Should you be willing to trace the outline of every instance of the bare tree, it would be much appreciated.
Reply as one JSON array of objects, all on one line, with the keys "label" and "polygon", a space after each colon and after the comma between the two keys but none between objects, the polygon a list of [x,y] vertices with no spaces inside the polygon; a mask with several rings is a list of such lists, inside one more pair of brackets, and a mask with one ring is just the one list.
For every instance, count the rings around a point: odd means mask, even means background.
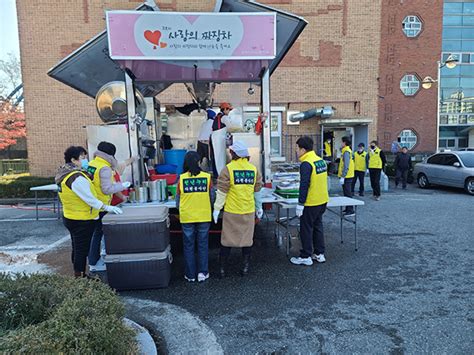
[{"label": "bare tree", "polygon": [[0,60],[0,96],[5,97],[10,94],[10,92],[22,82],[21,75],[21,70],[19,58],[12,53],[8,53],[7,58]]}]

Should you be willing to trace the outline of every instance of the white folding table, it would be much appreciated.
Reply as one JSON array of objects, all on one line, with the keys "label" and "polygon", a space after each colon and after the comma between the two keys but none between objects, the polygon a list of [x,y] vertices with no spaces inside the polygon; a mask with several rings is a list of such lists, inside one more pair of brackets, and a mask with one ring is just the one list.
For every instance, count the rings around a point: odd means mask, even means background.
[{"label": "white folding table", "polygon": [[[346,197],[330,197],[327,206],[328,211],[337,215],[340,219],[340,233],[341,243],[343,243],[343,223],[344,221],[352,223],[354,226],[354,236],[355,250],[358,251],[357,236],[357,207],[365,204],[364,201]],[[277,224],[277,232],[279,233],[281,226],[285,229],[287,236],[286,251],[288,256],[290,248],[290,235],[289,231],[290,225],[290,221],[297,217],[289,218],[289,210],[295,208],[298,203],[298,198],[284,198],[274,194],[273,196],[273,200],[266,201],[263,203],[272,203],[276,204],[277,210],[276,222]],[[354,216],[350,217],[343,216],[343,208],[348,206],[354,206]],[[286,209],[286,218],[282,219],[280,215],[280,209]],[[339,213],[333,209],[339,207]],[[281,222],[285,220],[285,224]]]},{"label": "white folding table", "polygon": [[53,201],[53,212],[56,213],[56,204],[57,206],[58,219],[60,219],[60,206],[59,197],[58,195],[59,189],[58,185],[54,184],[48,184],[50,185],[45,185],[33,187],[30,188],[30,191],[33,191],[35,194],[35,204],[36,216],[36,220],[39,220],[38,207],[38,196],[37,198],[38,191],[47,191],[55,193],[55,195]]}]

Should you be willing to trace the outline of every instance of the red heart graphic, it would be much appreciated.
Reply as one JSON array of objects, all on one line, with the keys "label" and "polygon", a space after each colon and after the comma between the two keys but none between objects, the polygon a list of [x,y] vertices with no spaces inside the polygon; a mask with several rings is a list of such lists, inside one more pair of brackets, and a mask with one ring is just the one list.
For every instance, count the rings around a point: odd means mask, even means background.
[{"label": "red heart graphic", "polygon": [[167,47],[167,43],[163,42],[160,43],[160,48],[164,48]]},{"label": "red heart graphic", "polygon": [[155,31],[146,30],[144,33],[144,37],[150,42],[155,45],[158,45],[162,34],[161,33],[161,32],[157,30]]}]

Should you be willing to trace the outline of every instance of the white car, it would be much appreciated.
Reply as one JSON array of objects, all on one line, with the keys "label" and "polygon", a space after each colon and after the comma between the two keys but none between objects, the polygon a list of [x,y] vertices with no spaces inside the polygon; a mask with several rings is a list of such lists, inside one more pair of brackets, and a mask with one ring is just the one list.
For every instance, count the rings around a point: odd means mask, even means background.
[{"label": "white car", "polygon": [[444,152],[435,154],[429,157],[422,162],[415,165],[413,174],[417,181],[420,188],[427,188],[431,185],[441,185],[464,188],[469,195],[474,195],[474,151],[453,151],[451,152]]}]

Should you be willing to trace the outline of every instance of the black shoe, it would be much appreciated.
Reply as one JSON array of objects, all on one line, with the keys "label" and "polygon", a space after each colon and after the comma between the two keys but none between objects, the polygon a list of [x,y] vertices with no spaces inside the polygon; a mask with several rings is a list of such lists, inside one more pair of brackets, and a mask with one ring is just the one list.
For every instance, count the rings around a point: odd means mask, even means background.
[{"label": "black shoe", "polygon": [[363,192],[359,192],[359,196],[363,197],[364,195],[364,193]]},{"label": "black shoe", "polygon": [[227,259],[229,258],[225,257],[222,257],[222,255],[219,259],[219,276],[220,278],[224,278],[226,275]]},{"label": "black shoe", "polygon": [[342,214],[346,217],[348,217],[355,216],[355,212],[353,211],[346,211]]},{"label": "black shoe", "polygon": [[241,276],[245,276],[248,275],[250,266],[250,255],[245,255],[244,254],[243,259],[242,267],[240,271]]}]

